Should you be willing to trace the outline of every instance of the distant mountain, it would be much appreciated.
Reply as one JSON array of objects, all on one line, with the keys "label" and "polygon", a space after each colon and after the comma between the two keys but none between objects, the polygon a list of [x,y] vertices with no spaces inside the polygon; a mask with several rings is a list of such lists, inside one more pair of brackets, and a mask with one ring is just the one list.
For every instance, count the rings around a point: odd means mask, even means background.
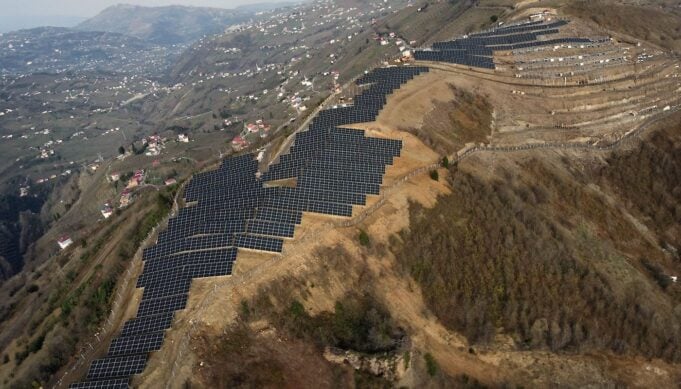
[{"label": "distant mountain", "polygon": [[295,5],[306,1],[293,1],[271,2],[266,2],[250,4],[243,5],[236,7],[236,10],[246,12],[259,12],[268,11],[276,9]]},{"label": "distant mountain", "polygon": [[219,33],[225,30],[228,26],[240,23],[249,19],[253,12],[213,8],[179,6],[147,7],[131,5],[117,5],[107,8],[94,17],[83,22],[75,28],[86,31],[101,31],[125,34],[151,42],[164,45],[189,43],[200,39],[203,35]]},{"label": "distant mountain", "polygon": [[5,33],[22,29],[27,29],[45,26],[58,27],[72,27],[88,19],[86,17],[55,15],[26,15],[2,14],[0,17],[0,33]]}]

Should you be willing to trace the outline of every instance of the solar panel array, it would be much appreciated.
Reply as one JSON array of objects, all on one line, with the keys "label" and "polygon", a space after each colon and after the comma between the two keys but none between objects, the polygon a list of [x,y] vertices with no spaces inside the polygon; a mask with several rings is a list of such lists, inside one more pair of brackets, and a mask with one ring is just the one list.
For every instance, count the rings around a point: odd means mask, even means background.
[{"label": "solar panel array", "polygon": [[495,51],[504,51],[551,45],[574,43],[588,43],[593,41],[586,38],[574,38],[570,37],[564,38],[544,39],[543,37],[559,33],[559,28],[567,24],[566,20],[558,20],[550,23],[538,22],[533,22],[517,25],[501,27],[488,31],[469,35],[450,41],[433,43],[432,49],[416,50],[414,54],[415,59],[426,61],[445,62],[486,69],[496,69],[492,56]]},{"label": "solar panel array", "polygon": [[[224,159],[217,170],[196,174],[185,188],[184,197],[188,205],[169,220],[167,230],[160,233],[156,244],[143,251],[144,268],[136,286],[144,289],[136,317],[127,321],[118,337],[112,341],[107,356],[92,363],[87,375],[87,381],[71,385],[71,388],[127,388],[131,375],[142,373],[150,352],[160,349],[167,329],[172,325],[175,311],[185,308],[191,283],[194,278],[227,275],[231,274],[239,248],[281,253],[284,240],[294,238],[295,226],[301,223],[303,211],[345,217],[352,216],[353,206],[366,204],[367,195],[378,195],[386,168],[401,154],[402,141],[369,137],[363,131],[342,127],[347,124],[374,121],[387,101],[387,96],[417,75],[428,71],[428,67],[392,67],[376,69],[359,78],[356,83],[363,87],[363,92],[354,98],[354,105],[321,111],[306,131],[297,134],[290,150],[264,173],[258,177],[258,162],[252,154]],[[273,181],[295,179],[295,187],[273,185]]]}]

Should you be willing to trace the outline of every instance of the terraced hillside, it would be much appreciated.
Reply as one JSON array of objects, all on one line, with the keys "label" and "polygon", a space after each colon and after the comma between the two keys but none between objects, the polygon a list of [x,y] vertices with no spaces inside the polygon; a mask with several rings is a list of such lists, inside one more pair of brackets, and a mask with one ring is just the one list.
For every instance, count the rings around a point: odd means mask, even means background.
[{"label": "terraced hillside", "polygon": [[[27,280],[36,286],[18,288],[5,312],[23,317],[4,327],[2,341],[11,352],[0,377],[20,388],[34,366],[42,373],[37,379],[61,387],[582,387],[675,387],[681,378],[681,290],[677,282],[681,236],[681,168],[678,58],[665,47],[574,17],[561,3],[490,1],[472,3],[428,2],[396,12],[371,26],[378,33],[396,29],[417,58],[404,65],[391,59],[329,95],[323,110],[314,110],[300,127],[194,174],[172,200],[173,189],[149,192],[134,209],[92,231],[93,237],[76,249],[87,272],[70,271],[55,298],[42,294],[46,275]],[[51,302],[36,314],[17,305],[30,300]],[[58,360],[59,350],[72,351],[83,346],[71,361]],[[58,274],[61,267],[44,264],[40,272]],[[528,22],[528,15],[546,11],[543,21]],[[30,337],[22,336],[22,326],[39,329]],[[62,256],[66,271],[80,265]],[[505,23],[490,30],[492,15]],[[436,33],[425,21],[444,24]]]}]

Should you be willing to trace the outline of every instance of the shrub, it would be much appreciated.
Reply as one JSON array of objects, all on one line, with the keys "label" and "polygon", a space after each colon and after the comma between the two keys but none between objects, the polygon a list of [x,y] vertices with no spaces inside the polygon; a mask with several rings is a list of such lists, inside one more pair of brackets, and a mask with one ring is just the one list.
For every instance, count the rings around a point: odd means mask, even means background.
[{"label": "shrub", "polygon": [[250,314],[250,310],[248,302],[246,300],[242,300],[241,303],[241,316],[242,318],[247,320]]},{"label": "shrub", "polygon": [[430,177],[432,180],[439,181],[439,174],[437,170],[432,170],[430,173]]},{"label": "shrub", "polygon": [[361,245],[366,247],[370,246],[370,240],[369,236],[366,231],[362,230],[360,230],[359,235],[359,241]]},{"label": "shrub", "polygon": [[303,305],[303,304],[296,300],[294,300],[291,304],[289,310],[292,315],[296,318],[300,318],[306,315],[305,309]]},{"label": "shrub", "polygon": [[668,288],[672,282],[670,277],[666,275],[662,269],[657,265],[642,257],[641,262],[644,267],[650,274],[661,288],[664,289]]},{"label": "shrub", "polygon": [[438,370],[438,366],[437,363],[434,358],[430,353],[425,353],[424,358],[426,365],[426,369],[428,373],[431,377],[435,376]]}]

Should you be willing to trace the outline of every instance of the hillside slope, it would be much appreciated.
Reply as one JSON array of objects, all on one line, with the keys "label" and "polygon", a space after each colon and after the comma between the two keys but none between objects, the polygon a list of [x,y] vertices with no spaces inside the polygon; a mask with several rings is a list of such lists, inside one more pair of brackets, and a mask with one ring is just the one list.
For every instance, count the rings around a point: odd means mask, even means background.
[{"label": "hillside slope", "polygon": [[[233,277],[197,281],[186,310],[180,314],[167,341],[135,383],[143,385],[172,376],[191,386],[243,385],[289,387],[333,387],[333,383],[361,387],[618,387],[674,386],[681,376],[679,340],[681,291],[674,279],[681,271],[679,260],[681,202],[680,120],[678,95],[679,75],[674,57],[645,45],[640,49],[655,53],[655,59],[631,70],[631,65],[594,66],[554,81],[541,56],[570,55],[579,49],[582,56],[616,56],[622,51],[639,54],[631,45],[609,40],[592,48],[568,47],[557,53],[511,53],[494,58],[505,65],[493,72],[429,62],[430,70],[391,95],[376,122],[350,126],[374,135],[403,140],[403,154],[388,171],[379,197],[373,199],[349,222],[308,215],[280,258],[250,252],[240,257]],[[604,31],[574,19],[568,32],[594,36]],[[443,170],[433,168],[444,155],[467,157]],[[516,61],[539,63],[525,80]],[[239,358],[241,363],[223,370],[224,362]]]},{"label": "hillside slope", "polygon": [[[391,93],[376,121],[346,126],[366,131],[367,136],[402,140],[401,154],[386,171],[379,195],[370,195],[349,219],[306,212],[280,255],[241,249],[232,275],[192,280],[186,308],[175,312],[160,349],[152,351],[143,372],[132,377],[133,387],[372,387],[466,388],[477,387],[675,387],[681,379],[681,288],[674,278],[681,273],[681,125],[678,60],[658,42],[643,42],[640,47],[619,37],[586,47],[558,47],[543,51],[494,54],[498,68],[492,72],[449,63],[416,62],[430,69]],[[133,317],[144,292],[134,284],[145,265],[139,256],[142,246],[151,245],[171,206],[175,188],[143,187],[136,204],[106,221],[80,230],[75,246],[13,279],[3,289],[0,380],[7,387],[50,385],[61,387],[84,377],[92,360],[106,355],[112,338],[120,335],[122,322]],[[310,76],[319,85],[334,85],[330,71],[340,69],[348,79],[397,55],[394,45],[379,45],[373,36],[393,33],[422,45],[491,26],[492,16],[512,18],[533,8],[515,8],[513,0],[473,2],[430,1],[395,12],[376,2],[377,22],[356,15],[347,0],[352,17],[360,21],[346,31],[307,27],[306,33],[291,33],[302,25],[293,16],[268,35],[256,28],[200,41],[177,65],[174,76],[183,83],[161,103],[159,112],[186,115],[186,124],[202,128],[247,109],[281,120],[271,108],[278,90],[284,95]],[[592,37],[619,33],[574,16],[564,33]],[[271,141],[256,145],[269,156],[287,152],[284,130]],[[97,214],[98,206],[80,201],[61,222],[77,225],[79,213]],[[96,186],[83,185],[102,199],[118,187],[105,182],[100,168]],[[363,87],[351,84],[330,99],[330,105],[345,101]],[[570,63],[548,64],[547,57],[577,57],[589,66]],[[311,107],[328,93],[311,88],[304,91]],[[239,79],[239,91],[228,91],[225,74]],[[630,58],[653,53],[640,62],[614,62],[625,53]],[[325,17],[322,1],[310,17]],[[178,161],[163,161],[164,169],[179,169]],[[267,66],[268,77],[255,76]],[[342,21],[347,15],[340,12],[332,16]]]},{"label": "hillside slope", "polygon": [[79,24],[76,28],[81,30],[114,32],[127,35],[158,44],[168,45],[189,43],[197,40],[203,36],[222,32],[231,25],[240,23],[250,17],[252,13],[231,10],[212,8],[176,6],[154,7],[147,7],[119,4],[105,9],[97,15]]}]

